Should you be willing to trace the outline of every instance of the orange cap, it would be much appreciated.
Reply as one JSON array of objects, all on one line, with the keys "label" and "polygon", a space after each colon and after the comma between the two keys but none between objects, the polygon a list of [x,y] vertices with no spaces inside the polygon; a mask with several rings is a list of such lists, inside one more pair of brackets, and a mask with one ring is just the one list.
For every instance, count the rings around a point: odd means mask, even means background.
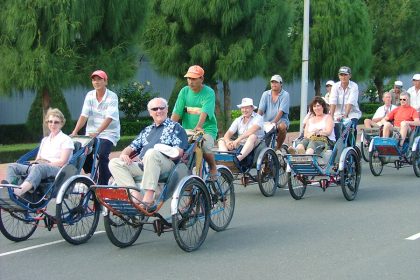
[{"label": "orange cap", "polygon": [[187,72],[184,76],[184,77],[193,78],[198,78],[204,76],[204,72],[203,68],[198,65],[194,65],[190,67],[189,68]]}]

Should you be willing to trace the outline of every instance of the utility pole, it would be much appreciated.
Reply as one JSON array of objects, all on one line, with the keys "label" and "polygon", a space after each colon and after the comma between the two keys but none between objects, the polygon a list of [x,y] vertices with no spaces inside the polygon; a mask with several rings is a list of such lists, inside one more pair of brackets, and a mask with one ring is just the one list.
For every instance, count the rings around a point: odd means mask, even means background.
[{"label": "utility pole", "polygon": [[309,52],[309,22],[310,4],[310,0],[304,0],[304,11],[303,32],[303,36],[302,59],[302,66],[301,89],[301,97],[300,120],[300,130],[302,133],[303,125],[303,120],[307,113],[307,108],[308,86],[308,74]]}]

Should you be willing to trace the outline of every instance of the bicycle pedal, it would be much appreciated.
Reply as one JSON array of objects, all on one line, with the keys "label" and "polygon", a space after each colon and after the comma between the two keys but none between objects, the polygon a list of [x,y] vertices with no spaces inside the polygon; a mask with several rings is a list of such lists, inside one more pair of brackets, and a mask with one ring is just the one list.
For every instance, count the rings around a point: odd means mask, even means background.
[{"label": "bicycle pedal", "polygon": [[153,223],[154,232],[159,236],[163,233],[163,225],[161,221],[159,220],[154,220]]}]

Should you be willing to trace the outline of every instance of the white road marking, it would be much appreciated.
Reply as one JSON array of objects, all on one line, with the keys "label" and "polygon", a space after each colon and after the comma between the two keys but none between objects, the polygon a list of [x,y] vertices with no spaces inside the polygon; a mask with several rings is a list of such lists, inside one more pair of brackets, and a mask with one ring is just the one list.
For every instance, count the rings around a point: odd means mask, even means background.
[{"label": "white road marking", "polygon": [[[38,245],[28,247],[16,250],[3,253],[0,254],[0,258],[1,257],[5,256],[22,252],[39,248],[56,244],[61,243],[66,241],[64,240],[59,240],[51,242],[50,242]],[[106,231],[96,231],[93,235],[103,233]]]},{"label": "white road marking", "polygon": [[420,233],[416,233],[418,234],[415,234],[411,236],[406,238],[406,240],[415,240],[419,238],[420,238]]}]

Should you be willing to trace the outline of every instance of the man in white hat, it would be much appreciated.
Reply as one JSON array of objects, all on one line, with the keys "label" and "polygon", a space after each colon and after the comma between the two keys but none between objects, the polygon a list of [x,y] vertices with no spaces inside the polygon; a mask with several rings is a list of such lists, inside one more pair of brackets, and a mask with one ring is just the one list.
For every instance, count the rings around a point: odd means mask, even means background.
[{"label": "man in white hat", "polygon": [[[148,211],[152,211],[157,207],[154,204],[154,199],[158,186],[158,182],[160,174],[171,170],[188,147],[188,140],[186,132],[180,124],[171,120],[168,116],[168,105],[166,100],[158,97],[150,100],[147,106],[150,115],[153,119],[153,124],[143,129],[135,140],[121,152],[120,156],[111,160],[109,164],[109,168],[117,185],[126,187],[135,185],[133,177],[142,176],[141,189],[145,191],[144,196],[138,191],[132,189],[132,194],[135,200],[140,206]],[[130,157],[134,151],[138,156],[134,158]]]},{"label": "man in white hat", "polygon": [[290,99],[289,93],[282,88],[283,81],[281,76],[276,74],[272,76],[270,81],[271,89],[264,92],[263,93],[259,103],[258,112],[262,117],[263,115],[264,122],[270,122],[276,125],[278,133],[277,136],[276,150],[279,151],[285,139],[288,127],[290,123],[288,115],[289,115]]},{"label": "man in white hat", "polygon": [[415,74],[412,79],[413,86],[408,89],[407,92],[409,93],[410,97],[410,105],[418,111],[416,112],[420,112],[420,74]]},{"label": "man in white hat", "polygon": [[[242,161],[246,156],[250,154],[255,147],[260,143],[264,136],[264,132],[263,130],[264,124],[263,117],[253,111],[257,108],[253,103],[252,98],[243,98],[242,103],[236,106],[241,109],[242,116],[235,119],[225,134],[223,138],[219,139],[218,143],[219,151],[231,151],[236,149],[243,144],[240,154],[237,157],[238,162]],[[235,140],[231,139],[237,132],[238,136]]]},{"label": "man in white hat", "polygon": [[392,100],[392,104],[394,104],[398,106],[400,105],[399,99],[400,95],[402,92],[406,92],[404,88],[403,90],[403,82],[399,80],[398,80],[394,82],[393,90],[392,88],[389,92],[391,94]]},{"label": "man in white hat", "polygon": [[324,97],[324,101],[325,100],[327,104],[329,104],[329,100],[331,92],[332,86],[333,86],[335,82],[331,80],[329,80],[328,82],[327,80],[325,87],[326,85],[326,91],[327,91]]}]

